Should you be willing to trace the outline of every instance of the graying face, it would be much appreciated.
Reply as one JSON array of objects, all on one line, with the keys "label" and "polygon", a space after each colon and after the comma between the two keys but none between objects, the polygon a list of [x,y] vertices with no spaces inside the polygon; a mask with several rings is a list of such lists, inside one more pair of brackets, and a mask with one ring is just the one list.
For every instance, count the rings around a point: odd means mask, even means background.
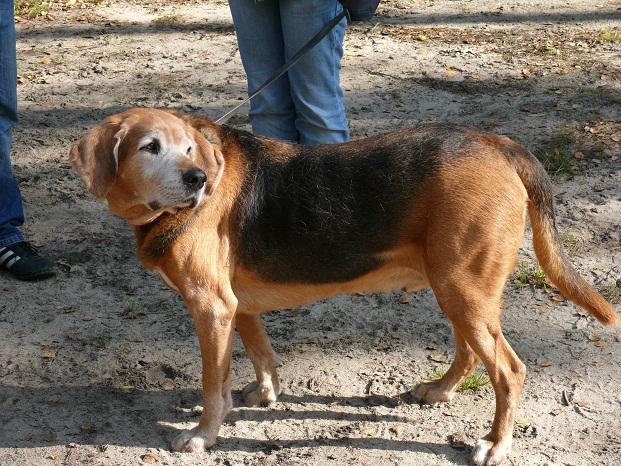
[{"label": "graying face", "polygon": [[118,164],[116,181],[108,196],[110,207],[114,213],[129,219],[134,223],[145,223],[164,213],[176,213],[185,208],[195,208],[200,202],[205,192],[207,176],[197,163],[199,150],[193,129],[174,116],[161,112],[152,117],[147,121],[129,118],[124,121],[117,134],[119,141],[116,147]]}]

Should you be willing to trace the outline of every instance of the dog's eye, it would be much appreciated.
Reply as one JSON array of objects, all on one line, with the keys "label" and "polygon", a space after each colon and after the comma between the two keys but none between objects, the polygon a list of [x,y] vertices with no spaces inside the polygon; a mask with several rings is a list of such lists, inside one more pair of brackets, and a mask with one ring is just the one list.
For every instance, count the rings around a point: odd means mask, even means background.
[{"label": "dog's eye", "polygon": [[188,147],[186,154],[189,155],[192,149],[192,147]]},{"label": "dog's eye", "polygon": [[157,153],[158,151],[158,146],[156,142],[150,142],[150,143],[141,148],[141,150],[145,150],[153,153]]}]

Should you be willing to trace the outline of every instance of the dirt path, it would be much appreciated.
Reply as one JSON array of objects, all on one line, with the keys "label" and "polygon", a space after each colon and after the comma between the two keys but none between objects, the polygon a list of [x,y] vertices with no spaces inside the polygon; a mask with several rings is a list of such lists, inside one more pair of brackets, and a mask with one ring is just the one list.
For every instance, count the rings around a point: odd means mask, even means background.
[{"label": "dirt path", "polygon": [[[21,8],[18,23],[20,122],[14,133],[14,167],[23,192],[28,221],[25,232],[60,269],[57,279],[31,285],[0,276],[0,465],[122,465],[152,463],[167,465],[385,465],[423,465],[466,464],[472,444],[490,428],[495,401],[490,386],[460,394],[450,403],[438,407],[421,406],[403,395],[412,385],[449,365],[453,354],[452,331],[431,294],[346,296],[265,316],[268,331],[284,362],[280,370],[286,393],[268,409],[244,408],[239,391],[254,375],[240,342],[236,342],[233,365],[234,408],[220,432],[221,444],[202,455],[169,453],[169,443],[177,431],[198,421],[200,358],[192,322],[179,297],[166,290],[158,277],[138,266],[131,230],[88,195],[67,159],[71,144],[108,115],[135,106],[167,107],[217,118],[245,95],[245,82],[226,1],[153,2],[34,2]],[[348,28],[342,77],[353,138],[428,121],[452,121],[508,135],[540,154],[547,154],[554,176],[559,226],[574,263],[583,275],[619,305],[621,286],[621,6],[618,1],[422,1],[386,0],[374,21]],[[583,312],[548,290],[532,285],[517,286],[513,277],[506,290],[503,323],[506,337],[527,366],[528,374],[519,410],[510,465],[621,465],[621,335],[606,331]],[[534,259],[528,233],[520,254],[524,276],[535,282]],[[231,122],[243,128],[248,123],[243,111]]]}]

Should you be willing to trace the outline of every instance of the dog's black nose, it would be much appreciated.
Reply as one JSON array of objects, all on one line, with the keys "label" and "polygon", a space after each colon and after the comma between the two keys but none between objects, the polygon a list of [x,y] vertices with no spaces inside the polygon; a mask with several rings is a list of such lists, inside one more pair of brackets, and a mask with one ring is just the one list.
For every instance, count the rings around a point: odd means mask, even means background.
[{"label": "dog's black nose", "polygon": [[207,177],[205,173],[201,170],[197,169],[193,169],[186,172],[182,175],[182,179],[186,186],[194,190],[199,190],[204,186]]}]

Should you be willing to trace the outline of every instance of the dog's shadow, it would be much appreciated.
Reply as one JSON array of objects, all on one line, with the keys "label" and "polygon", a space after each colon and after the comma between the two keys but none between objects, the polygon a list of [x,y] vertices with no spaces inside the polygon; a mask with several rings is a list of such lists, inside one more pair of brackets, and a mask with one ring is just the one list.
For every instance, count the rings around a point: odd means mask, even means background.
[{"label": "dog's shadow", "polygon": [[[111,446],[153,448],[168,450],[171,440],[184,428],[193,426],[198,420],[201,411],[192,408],[202,403],[202,392],[196,389],[179,389],[167,391],[148,391],[138,390],[131,392],[105,387],[50,387],[33,389],[28,387],[0,386],[0,448],[29,448],[76,444],[101,448]],[[352,425],[373,425],[374,423],[407,424],[409,420],[397,413],[377,414],[371,407],[395,408],[404,403],[416,403],[406,395],[401,397],[369,396],[333,397],[306,394],[302,396],[283,394],[279,400],[268,408],[246,408],[239,391],[233,391],[234,407],[219,435],[220,442],[211,451],[272,454],[285,449],[309,448],[319,446],[366,450],[401,451],[439,455],[457,464],[467,464],[468,447],[457,449],[451,447],[448,440],[437,443],[411,440],[394,435],[377,436],[347,429]],[[246,437],[236,426],[248,421],[255,423],[290,421],[338,421],[335,435],[289,439],[285,437],[269,441]],[[330,405],[330,410],[313,409],[313,405]]]}]

